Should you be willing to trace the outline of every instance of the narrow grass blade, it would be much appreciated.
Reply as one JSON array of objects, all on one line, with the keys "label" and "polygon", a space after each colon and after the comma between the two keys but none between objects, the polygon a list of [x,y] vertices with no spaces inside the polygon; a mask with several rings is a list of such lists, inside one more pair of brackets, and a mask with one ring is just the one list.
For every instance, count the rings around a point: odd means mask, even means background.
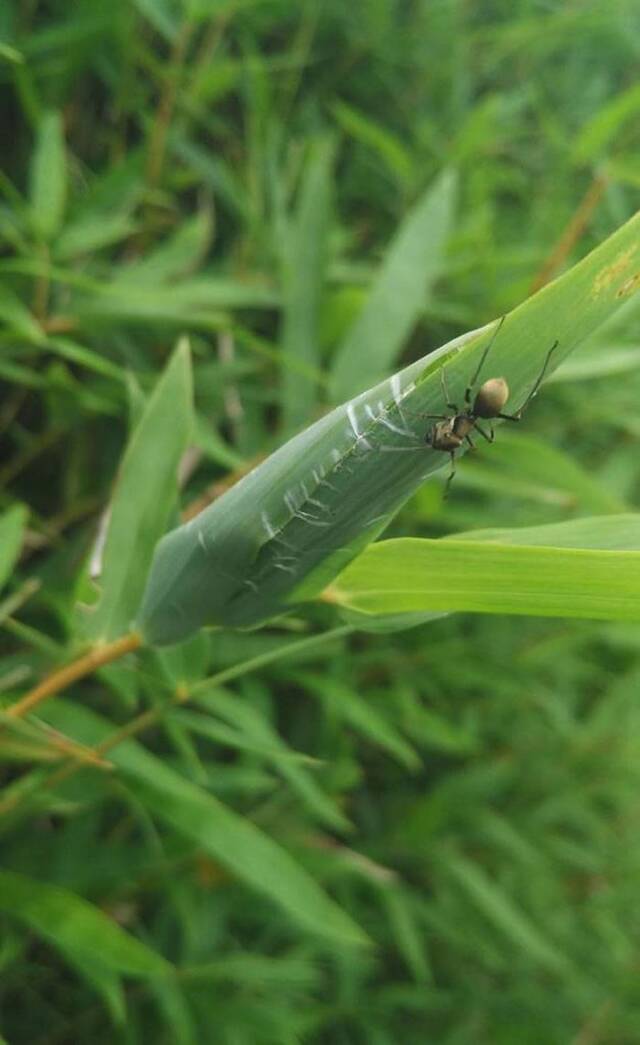
[{"label": "narrow grass blade", "polygon": [[571,964],[567,958],[514,903],[506,891],[490,880],[482,869],[462,857],[450,857],[446,862],[446,868],[478,909],[528,958],[554,974],[571,974]]},{"label": "narrow grass blade", "polygon": [[356,694],[348,685],[336,679],[324,677],[320,678],[310,673],[298,673],[297,677],[305,687],[323,701],[331,717],[342,721],[356,733],[360,735],[389,754],[410,771],[416,772],[421,767],[421,761],[415,751],[392,724],[365,699]]},{"label": "narrow grass blade", "polygon": [[0,587],[2,587],[9,577],[20,552],[28,514],[26,507],[22,505],[14,505],[0,515]]},{"label": "narrow grass blade", "polygon": [[578,164],[588,163],[598,157],[607,147],[610,141],[620,132],[623,125],[629,121],[636,121],[640,110],[640,85],[635,84],[616,95],[601,108],[586,122],[573,146],[573,159]]},{"label": "narrow grass blade", "polygon": [[334,148],[332,141],[322,141],[312,150],[304,173],[298,205],[285,249],[283,281],[284,287],[282,346],[285,355],[282,394],[283,427],[287,434],[297,429],[314,413],[317,397],[317,389],[313,382],[298,371],[286,366],[288,355],[303,362],[311,369],[319,368],[319,310],[325,270],[330,222],[331,198],[331,178]]},{"label": "narrow grass blade", "polygon": [[426,192],[405,219],[390,247],[361,313],[336,353],[330,387],[334,403],[353,395],[384,377],[392,370],[405,341],[425,305],[431,285],[441,269],[443,254],[452,223],[455,188],[455,176],[446,171]]},{"label": "narrow grass blade", "polygon": [[55,245],[55,256],[60,261],[67,261],[86,254],[90,254],[128,238],[134,232],[136,227],[131,217],[127,213],[115,214],[97,212],[86,215],[65,226],[57,238]]},{"label": "narrow grass blade", "polygon": [[38,128],[35,148],[31,164],[29,193],[31,222],[36,233],[46,241],[52,240],[61,225],[65,208],[67,171],[62,117],[60,113],[55,111],[48,111],[43,114]]},{"label": "narrow grass blade", "polygon": [[182,222],[174,233],[168,237],[157,247],[142,258],[129,263],[117,272],[111,287],[121,286],[124,292],[143,285],[158,286],[188,275],[206,254],[212,234],[212,218],[208,209],[202,208],[192,217]]},{"label": "narrow grass blade", "polygon": [[156,387],[126,450],[116,488],[105,549],[101,579],[103,596],[87,618],[88,631],[92,638],[107,640],[118,636],[128,629],[139,602],[155,543],[163,532],[176,495],[178,463],[186,446],[191,424],[191,374],[188,344],[184,340],[177,348]]},{"label": "narrow grass blade", "polygon": [[402,184],[409,184],[415,173],[415,165],[411,150],[385,126],[372,120],[360,111],[342,102],[338,102],[332,107],[332,112],[339,125],[354,139],[377,154],[394,177]]},{"label": "narrow grass blade", "polygon": [[44,340],[43,331],[30,310],[19,297],[7,285],[0,285],[0,321],[8,327],[10,331],[31,344],[41,344]]}]

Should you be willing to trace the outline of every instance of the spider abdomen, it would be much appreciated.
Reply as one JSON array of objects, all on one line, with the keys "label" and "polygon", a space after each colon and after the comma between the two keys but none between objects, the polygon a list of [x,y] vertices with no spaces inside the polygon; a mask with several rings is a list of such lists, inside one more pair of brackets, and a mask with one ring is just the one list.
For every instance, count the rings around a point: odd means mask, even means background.
[{"label": "spider abdomen", "polygon": [[476,418],[487,419],[498,417],[508,401],[509,395],[509,388],[505,378],[493,378],[484,382],[477,394],[473,404],[472,413]]}]

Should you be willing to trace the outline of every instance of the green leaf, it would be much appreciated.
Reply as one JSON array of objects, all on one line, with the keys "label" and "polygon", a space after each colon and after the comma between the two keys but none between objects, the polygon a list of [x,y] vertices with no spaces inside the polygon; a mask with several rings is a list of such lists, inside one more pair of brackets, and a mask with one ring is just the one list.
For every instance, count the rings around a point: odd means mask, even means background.
[{"label": "green leaf", "polygon": [[193,217],[181,222],[176,231],[157,247],[142,258],[121,267],[116,273],[111,287],[122,285],[125,290],[141,284],[155,286],[169,282],[184,275],[197,266],[207,252],[212,232],[212,219],[210,211],[202,207]]},{"label": "green leaf", "polygon": [[18,504],[8,509],[0,515],[0,587],[2,587],[9,578],[20,553],[28,516],[28,512],[25,506]]},{"label": "green leaf", "polygon": [[572,358],[564,363],[552,376],[551,381],[555,383],[561,383],[579,380],[589,380],[616,375],[630,371],[637,373],[640,368],[640,349],[629,346],[618,346],[607,344],[605,352],[602,345],[587,352],[579,352]]},{"label": "green leaf", "polygon": [[393,134],[385,126],[375,122],[363,113],[344,103],[340,102],[332,107],[332,112],[340,126],[357,141],[375,152],[395,177],[402,183],[408,182],[413,178],[414,166],[411,151]]},{"label": "green leaf", "polygon": [[43,115],[37,130],[36,142],[31,164],[29,197],[31,213],[31,221],[35,232],[46,241],[51,240],[60,228],[65,211],[67,172],[63,124],[61,113],[54,111],[46,111]]},{"label": "green leaf", "polygon": [[11,331],[32,344],[41,344],[44,339],[44,332],[30,311],[18,296],[7,285],[1,285],[0,290],[0,320],[4,322]]},{"label": "green leaf", "polygon": [[530,527],[506,528],[489,528],[453,535],[446,538],[451,541],[464,540],[481,541],[528,546],[539,546],[610,551],[640,551],[640,514],[623,513],[610,516],[595,516]]},{"label": "green leaf", "polygon": [[481,868],[461,857],[449,857],[445,863],[446,869],[455,879],[479,910],[512,941],[519,950],[523,952],[533,961],[555,974],[569,975],[572,971],[570,961],[556,946],[544,937],[540,931],[516,905],[508,895],[489,879]]},{"label": "green leaf", "polygon": [[474,459],[472,468],[469,458],[468,478],[481,477],[484,488],[503,495],[520,496],[546,503],[597,513],[626,512],[629,507],[567,453],[541,439],[503,430],[491,453],[483,456],[482,462]]},{"label": "green leaf", "polygon": [[331,376],[331,397],[337,402],[366,388],[373,381],[380,380],[392,369],[407,338],[425,306],[432,284],[441,271],[444,250],[451,229],[456,181],[452,172],[445,172],[429,188],[404,220],[391,245],[360,314],[336,353]]},{"label": "green leaf", "polygon": [[[189,523],[168,534],[158,545],[137,624],[150,644],[172,643],[186,637],[203,625],[246,626],[258,624],[306,599],[315,598],[344,567],[385,528],[391,517],[427,476],[448,463],[448,455],[425,444],[425,414],[443,413],[441,370],[444,363],[452,402],[463,402],[465,389],[495,329],[493,325],[466,334],[335,410],[291,440]],[[509,407],[516,411],[534,384],[554,342],[559,342],[548,364],[552,372],[575,347],[640,287],[640,214],[635,217],[563,276],[507,315],[485,363],[485,376],[502,375],[510,387]]]},{"label": "green leaf", "polygon": [[418,983],[433,982],[433,976],[428,957],[424,935],[419,929],[415,915],[410,902],[411,894],[395,884],[380,889],[380,898],[384,905],[397,947],[414,979]]},{"label": "green leaf", "polygon": [[93,965],[122,974],[141,977],[165,975],[171,971],[171,965],[163,958],[127,932],[95,906],[67,889],[9,871],[0,870],[0,908],[5,913],[29,925],[36,933],[45,938],[81,967],[83,961],[89,969]]},{"label": "green leaf", "polygon": [[302,684],[325,703],[332,716],[343,720],[357,733],[387,752],[410,771],[416,771],[421,765],[421,761],[414,750],[387,719],[369,702],[354,692],[345,684],[335,679],[324,677],[320,679],[310,673],[297,673],[296,677],[300,680]]},{"label": "green leaf", "polygon": [[285,248],[283,281],[284,287],[282,347],[285,354],[282,393],[283,427],[287,433],[298,428],[313,415],[317,397],[315,384],[297,369],[287,368],[287,356],[303,362],[311,369],[319,367],[319,311],[325,273],[331,206],[331,179],[334,150],[332,141],[322,141],[312,150],[304,172],[297,209]]},{"label": "green leaf", "polygon": [[609,101],[588,120],[576,140],[572,150],[574,161],[578,163],[587,163],[603,152],[611,140],[620,133],[621,128],[628,120],[637,119],[640,108],[640,85],[634,84],[626,90],[615,96]]},{"label": "green leaf", "polygon": [[65,226],[55,241],[55,257],[61,261],[73,259],[81,255],[91,253],[126,239],[135,231],[135,225],[131,217],[126,214],[98,213],[90,213]]},{"label": "green leaf", "polygon": [[[143,803],[149,812],[217,861],[241,881],[266,896],[307,931],[345,947],[367,943],[365,935],[322,890],[308,873],[276,842],[245,817],[239,816],[207,792],[187,781],[135,741],[125,740],[109,751],[109,758],[127,778],[137,801]],[[58,701],[46,707],[45,718],[57,728],[86,744],[96,745],[112,733],[113,727],[88,709]]]},{"label": "green leaf", "polygon": [[215,687],[208,693],[200,691],[194,701],[210,713],[207,717],[187,711],[178,713],[184,723],[205,734],[212,726],[213,739],[219,723],[211,719],[212,714],[221,717],[234,728],[240,741],[269,761],[306,805],[317,820],[333,830],[345,831],[351,828],[350,822],[306,771],[303,763],[310,760],[289,749],[261,714],[249,705]]},{"label": "green leaf", "polygon": [[76,343],[67,337],[48,337],[45,346],[46,350],[66,360],[92,371],[114,379],[119,382],[125,383],[126,378],[123,369],[98,352]]},{"label": "green leaf", "polygon": [[343,572],[326,592],[327,599],[352,611],[376,615],[444,611],[523,614],[618,620],[640,619],[640,517],[624,515],[553,524],[519,531],[492,530],[440,540],[400,539],[385,541],[371,546]]},{"label": "green leaf", "polygon": [[202,326],[206,329],[228,326],[228,319],[223,319],[222,310],[247,308],[268,309],[279,303],[277,296],[270,287],[211,276],[207,278],[185,279],[164,285],[123,281],[108,284],[91,294],[78,299],[75,304],[76,313],[83,318],[118,322],[126,321],[157,324],[169,322],[189,328]]},{"label": "green leaf", "polygon": [[188,343],[182,340],[171,358],[151,397],[127,447],[116,486],[104,555],[101,599],[89,618],[89,633],[95,639],[108,640],[120,635],[129,628],[141,596],[155,544],[165,529],[177,493],[177,467],[187,444],[191,423],[191,374]]}]

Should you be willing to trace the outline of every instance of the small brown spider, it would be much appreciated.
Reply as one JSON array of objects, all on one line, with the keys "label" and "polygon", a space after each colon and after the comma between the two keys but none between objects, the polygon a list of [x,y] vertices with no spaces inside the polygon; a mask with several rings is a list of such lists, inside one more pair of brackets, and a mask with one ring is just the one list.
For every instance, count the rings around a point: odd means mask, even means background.
[{"label": "small brown spider", "polygon": [[501,377],[488,379],[480,387],[472,401],[472,393],[483,365],[504,321],[503,316],[480,358],[480,362],[464,393],[465,409],[461,410],[450,399],[445,376],[445,368],[441,367],[441,378],[444,400],[452,415],[430,414],[426,416],[437,421],[426,433],[425,440],[430,447],[451,454],[451,472],[446,482],[445,495],[455,474],[455,453],[467,442],[470,447],[475,448],[469,434],[474,430],[479,432],[486,441],[493,442],[495,435],[493,427],[489,424],[489,434],[479,425],[477,421],[498,418],[514,422],[520,421],[522,414],[539,389],[552,354],[560,342],[556,340],[547,354],[542,368],[531,390],[520,408],[513,414],[502,413],[511,392],[506,380]]}]

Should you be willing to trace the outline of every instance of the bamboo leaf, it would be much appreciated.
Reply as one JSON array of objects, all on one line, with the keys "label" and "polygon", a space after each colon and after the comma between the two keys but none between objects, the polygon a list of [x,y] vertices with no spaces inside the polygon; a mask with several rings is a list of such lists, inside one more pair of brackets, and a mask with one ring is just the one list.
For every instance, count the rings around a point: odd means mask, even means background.
[{"label": "bamboo leaf", "polygon": [[640,86],[634,84],[610,100],[590,118],[582,129],[573,147],[573,158],[576,163],[584,163],[588,162],[605,150],[610,141],[620,132],[624,123],[637,117],[640,106]]},{"label": "bamboo leaf", "polygon": [[492,487],[499,493],[507,492],[513,496],[520,494],[545,502],[573,507],[578,506],[581,510],[596,513],[626,512],[629,508],[620,498],[606,488],[598,478],[577,463],[568,452],[555,447],[542,439],[503,430],[498,443],[481,463],[474,461],[473,469],[468,469],[470,476],[480,472],[488,487]]},{"label": "bamboo leaf", "polygon": [[553,973],[566,975],[571,972],[571,965],[567,957],[551,942],[542,933],[499,886],[491,881],[481,868],[461,857],[450,857],[446,862],[446,868],[480,911],[510,939],[520,951],[524,952],[530,959]]},{"label": "bamboo leaf", "polygon": [[171,965],[162,957],[127,932],[95,906],[65,888],[2,869],[0,873],[0,908],[7,915],[19,919],[79,964],[84,961],[119,974],[142,977],[164,975],[171,971]]},{"label": "bamboo leaf", "polygon": [[[462,402],[467,384],[496,325],[464,335],[337,409],[291,440],[194,519],[166,536],[158,546],[137,623],[149,643],[177,642],[205,624],[251,627],[287,610],[293,603],[316,597],[341,570],[386,527],[391,517],[427,476],[449,462],[447,455],[426,445],[424,414],[443,413],[440,369],[445,362],[451,401]],[[559,342],[548,364],[551,372],[576,346],[640,287],[640,215],[634,217],[575,267],[507,315],[486,363],[485,375],[503,375],[510,388],[509,404],[516,411],[537,379],[553,342]],[[416,600],[424,613],[424,599]]]},{"label": "bamboo leaf", "polygon": [[67,172],[63,126],[61,114],[55,111],[48,111],[43,114],[38,128],[35,147],[30,170],[30,196],[31,221],[37,234],[48,241],[54,237],[61,225],[65,208]]},{"label": "bamboo leaf", "polygon": [[296,675],[305,687],[325,703],[331,715],[343,721],[355,731],[387,752],[410,771],[415,771],[420,768],[421,762],[415,751],[387,719],[382,716],[369,702],[361,698],[347,685],[338,680],[326,677],[318,678],[310,673],[301,672]]},{"label": "bamboo leaf", "polygon": [[441,269],[443,253],[451,227],[456,181],[452,172],[445,172],[428,189],[404,221],[390,247],[361,313],[337,351],[334,362],[331,383],[331,396],[335,403],[369,386],[372,380],[380,380],[391,370],[405,341],[426,303],[431,286]]},{"label": "bamboo leaf", "polygon": [[374,544],[352,563],[325,593],[327,599],[352,611],[376,615],[449,611],[523,614],[618,620],[640,619],[640,516],[620,515],[509,531],[489,530],[442,540],[396,539]]},{"label": "bamboo leaf", "polygon": [[365,114],[342,102],[337,102],[332,109],[333,115],[344,130],[357,141],[377,154],[397,180],[402,183],[409,183],[414,175],[414,163],[410,149],[387,128],[369,118]]},{"label": "bamboo leaf", "polygon": [[[153,815],[212,857],[248,886],[266,896],[307,931],[344,946],[363,945],[368,939],[354,922],[331,900],[286,850],[245,817],[239,816],[213,796],[185,779],[135,741],[125,740],[109,751],[109,758],[128,780],[137,801],[142,802]],[[46,708],[46,719],[57,728],[88,745],[96,745],[112,733],[114,727],[86,708],[58,701]]]},{"label": "bamboo leaf", "polygon": [[210,713],[206,717],[185,711],[182,716],[187,716],[192,727],[205,733],[211,725],[215,731],[219,723],[211,719],[211,714],[223,719],[237,732],[240,740],[272,762],[274,767],[288,783],[292,791],[298,794],[319,822],[334,830],[344,831],[352,828],[349,821],[330,798],[318,785],[305,769],[304,763],[309,761],[286,746],[277,733],[255,709],[220,690],[217,686],[209,692],[199,692],[194,701]]},{"label": "bamboo leaf", "polygon": [[5,583],[9,577],[20,552],[28,516],[28,512],[25,506],[17,504],[0,514],[0,589]]},{"label": "bamboo leaf", "polygon": [[114,496],[103,562],[101,599],[88,618],[89,633],[95,639],[111,639],[128,629],[139,602],[155,543],[163,532],[177,492],[177,467],[187,443],[191,422],[191,373],[188,344],[183,340],[178,346],[157,385],[134,432],[124,457]]},{"label": "bamboo leaf", "polygon": [[[285,250],[282,346],[285,354],[303,362],[311,369],[319,366],[319,310],[324,278],[330,222],[331,196],[331,176],[334,150],[332,141],[321,141],[312,152],[304,173],[297,210]],[[313,413],[316,400],[316,388],[313,382],[298,370],[287,367],[285,358],[282,395],[283,427],[287,433],[299,428]]]},{"label": "bamboo leaf", "polygon": [[127,213],[113,214],[96,212],[88,214],[65,226],[56,240],[55,249],[56,258],[63,261],[94,252],[119,242],[128,237],[134,232],[136,227],[131,217]]},{"label": "bamboo leaf", "polygon": [[0,290],[0,319],[11,331],[32,344],[41,344],[44,339],[43,331],[31,312],[16,294],[7,285],[1,285]]}]

